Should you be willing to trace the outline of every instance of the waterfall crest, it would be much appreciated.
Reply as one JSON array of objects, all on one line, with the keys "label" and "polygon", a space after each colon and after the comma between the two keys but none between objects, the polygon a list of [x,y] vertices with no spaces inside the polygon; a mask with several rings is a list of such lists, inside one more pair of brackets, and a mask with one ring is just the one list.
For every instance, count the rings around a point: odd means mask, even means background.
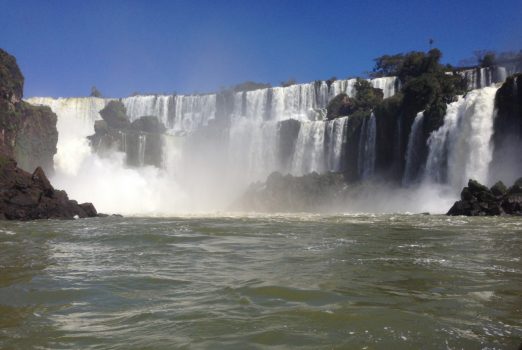
[{"label": "waterfall crest", "polygon": [[360,179],[368,179],[375,173],[376,149],[376,116],[372,113],[370,117],[364,119],[362,126],[359,142],[358,165],[358,172]]},{"label": "waterfall crest", "polygon": [[420,165],[420,153],[422,149],[423,136],[423,132],[424,112],[419,112],[415,118],[413,123],[411,129],[408,140],[406,155],[406,161],[404,175],[402,181],[403,185],[407,186],[411,184],[416,178],[418,174]]},{"label": "waterfall crest", "polygon": [[488,183],[488,170],[492,157],[491,137],[493,133],[494,103],[497,87],[487,87],[482,89],[472,91],[457,101],[449,105],[444,120],[444,124],[430,135],[428,142],[429,152],[426,167],[426,180],[440,183],[447,183],[455,189],[461,189],[470,177],[482,183]]}]

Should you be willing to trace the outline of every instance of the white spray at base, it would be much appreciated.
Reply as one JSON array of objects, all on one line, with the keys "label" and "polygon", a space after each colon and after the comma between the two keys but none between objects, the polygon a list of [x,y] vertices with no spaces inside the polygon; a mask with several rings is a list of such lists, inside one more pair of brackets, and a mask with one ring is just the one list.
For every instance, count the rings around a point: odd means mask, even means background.
[{"label": "white spray at base", "polygon": [[[279,121],[294,119],[300,125],[293,152],[287,160],[288,171],[293,175],[340,170],[347,142],[345,133],[350,118],[341,118],[331,121],[320,120],[316,109],[310,109],[325,103],[327,96],[314,95],[314,91],[325,93],[324,83],[316,91],[311,84],[283,88],[272,88],[271,92],[260,90],[234,95],[232,116],[225,143],[225,153],[202,154],[199,160],[191,153],[183,164],[182,158],[188,154],[177,136],[166,134],[162,168],[148,167],[133,168],[126,166],[124,154],[116,152],[104,158],[92,153],[86,136],[94,133],[94,121],[100,119],[99,112],[109,100],[93,98],[78,98],[60,99],[38,98],[28,99],[30,103],[48,105],[57,113],[59,138],[55,164],[56,172],[51,179],[55,187],[66,190],[70,197],[82,202],[92,202],[100,212],[119,213],[126,215],[171,215],[199,210],[223,210],[230,202],[231,192],[238,194],[251,182],[264,179],[273,171],[285,171],[279,168]],[[332,209],[338,212],[385,212],[426,211],[444,213],[457,197],[462,185],[470,178],[486,181],[491,155],[490,141],[492,132],[494,96],[496,88],[488,87],[471,92],[448,107],[443,126],[431,134],[428,145],[429,151],[427,163],[421,164],[419,169],[426,169],[423,182],[405,189],[378,183],[379,177],[375,172],[377,127],[375,115],[366,119],[358,140],[359,152],[357,171],[366,184],[353,189],[353,200],[342,207]],[[190,132],[206,125],[216,117],[216,98],[210,94],[200,97],[152,98],[143,95],[123,100],[134,111],[133,118],[143,113],[156,115],[170,124],[169,133],[181,130],[185,138],[190,138]],[[411,132],[420,133],[422,129],[420,116]],[[416,158],[408,146],[407,158]],[[413,139],[415,135],[410,135],[410,145],[416,144]],[[349,84],[338,87],[349,90]],[[186,165],[192,168],[186,172]]]},{"label": "white spray at base", "polygon": [[32,98],[27,101],[33,104],[50,106],[58,117],[57,127],[59,135],[56,154],[54,158],[55,173],[51,178],[54,187],[66,190],[69,196],[79,202],[93,202],[99,212],[108,213],[120,213],[126,215],[159,215],[184,210],[181,205],[185,197],[172,178],[163,170],[150,166],[139,168],[130,168],[125,165],[125,155],[120,152],[114,152],[103,158],[92,152],[89,142],[86,137],[94,133],[94,121],[101,119],[99,112],[110,101],[98,98],[66,98],[62,99],[42,98]]},{"label": "white spray at base", "polygon": [[485,88],[469,92],[465,97],[460,97],[458,101],[448,105],[443,125],[431,134],[428,140],[429,151],[426,166],[425,180],[431,182],[446,183],[457,191],[467,183],[468,179],[472,178],[482,183],[489,183],[488,173],[493,151],[491,143],[491,138],[493,134],[494,106],[496,87],[485,87]]}]

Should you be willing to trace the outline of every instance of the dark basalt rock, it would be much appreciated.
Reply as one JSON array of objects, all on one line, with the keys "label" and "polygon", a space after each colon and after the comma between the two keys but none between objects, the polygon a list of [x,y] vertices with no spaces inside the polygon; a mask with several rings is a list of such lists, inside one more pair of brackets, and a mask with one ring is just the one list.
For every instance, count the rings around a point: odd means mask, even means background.
[{"label": "dark basalt rock", "polygon": [[14,57],[0,49],[0,153],[10,158],[14,158],[23,170],[32,171],[38,166],[43,167],[48,173],[53,171],[53,157],[56,152],[56,147],[58,136],[56,127],[57,117],[48,107],[36,107],[22,101],[24,79]]},{"label": "dark basalt rock", "polygon": [[341,116],[346,116],[352,114],[355,109],[354,102],[347,94],[341,93],[334,97],[329,103],[327,107],[327,119],[330,120],[337,118]]},{"label": "dark basalt rock", "polygon": [[283,175],[278,172],[273,172],[264,183],[256,183],[251,185],[244,194],[235,204],[232,209],[239,210],[270,212],[308,212],[328,210],[330,206],[335,205],[343,200],[347,188],[344,176],[339,173],[333,173],[319,174],[314,172],[303,176],[297,177],[290,175]]},{"label": "dark basalt rock", "polygon": [[468,186],[463,189],[461,193],[461,200],[456,202],[448,212],[447,215],[484,216],[511,215],[522,215],[522,177],[516,181],[514,185],[508,189],[502,182],[498,182],[489,189],[485,186],[474,180],[469,179]]},{"label": "dark basalt rock", "polygon": [[110,154],[112,150],[118,150],[126,154],[126,165],[138,167],[148,165],[152,165],[158,167],[162,167],[162,162],[163,140],[162,135],[166,130],[165,126],[154,116],[144,116],[137,119],[131,123],[126,114],[126,110],[121,101],[114,100],[109,102],[105,108],[99,112],[103,119],[96,121],[94,126],[95,134],[88,137],[91,143],[91,147],[100,155]]},{"label": "dark basalt rock", "polygon": [[79,204],[74,200],[70,200],[65,191],[57,190],[53,188],[43,170],[39,167],[31,174],[17,167],[14,160],[1,156],[0,159],[0,219],[15,220],[56,219],[67,219],[91,217],[98,216],[95,207],[90,203]]},{"label": "dark basalt rock", "polygon": [[507,192],[507,188],[503,182],[501,181],[496,182],[491,188],[491,191],[494,196],[499,197],[504,196]]}]

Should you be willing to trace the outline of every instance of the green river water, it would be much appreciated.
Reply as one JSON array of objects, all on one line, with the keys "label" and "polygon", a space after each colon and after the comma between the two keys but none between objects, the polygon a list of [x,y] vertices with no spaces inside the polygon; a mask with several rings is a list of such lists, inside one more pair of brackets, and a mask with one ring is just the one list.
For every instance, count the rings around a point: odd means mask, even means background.
[{"label": "green river water", "polygon": [[0,349],[421,349],[517,349],[522,340],[522,218],[472,218],[412,215],[310,215],[231,216],[168,218],[100,218],[71,221],[0,222]]}]

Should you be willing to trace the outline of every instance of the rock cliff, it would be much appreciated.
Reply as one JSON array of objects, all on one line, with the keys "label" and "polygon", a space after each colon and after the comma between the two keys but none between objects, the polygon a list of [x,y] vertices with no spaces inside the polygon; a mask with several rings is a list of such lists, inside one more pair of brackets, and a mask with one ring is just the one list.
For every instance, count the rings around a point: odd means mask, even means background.
[{"label": "rock cliff", "polygon": [[27,171],[32,171],[40,165],[47,173],[53,172],[53,157],[56,152],[56,146],[58,135],[56,127],[57,117],[48,107],[36,107],[22,101],[24,79],[14,57],[0,49],[0,153],[17,161],[19,167]]}]

